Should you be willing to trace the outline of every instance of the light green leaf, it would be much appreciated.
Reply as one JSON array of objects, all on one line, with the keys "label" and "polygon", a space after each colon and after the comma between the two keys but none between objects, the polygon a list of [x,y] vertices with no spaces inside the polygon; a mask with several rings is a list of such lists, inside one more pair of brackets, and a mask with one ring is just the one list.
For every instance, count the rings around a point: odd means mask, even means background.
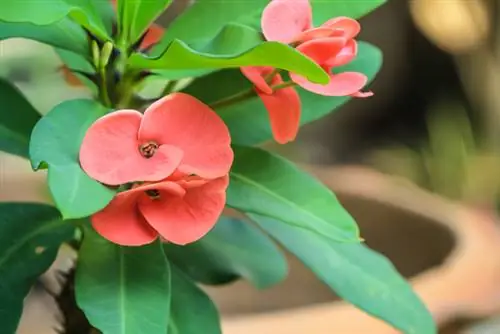
[{"label": "light green leaf", "polygon": [[[247,100],[231,105],[215,109],[228,125],[233,143],[240,145],[256,145],[273,138],[270,127],[268,114],[261,100],[256,96]],[[205,103],[210,104],[237,93],[251,89],[251,83],[237,70],[224,70],[198,79],[182,91],[188,94],[193,95]],[[337,109],[348,101],[351,97],[327,97],[308,92],[300,88],[296,88],[300,95],[302,106],[301,125],[307,124],[324,116]],[[358,57],[348,65],[334,70],[338,73],[345,71],[351,71],[360,72],[368,76],[371,81],[382,66],[382,54],[379,49],[367,43],[361,42],[359,46]],[[370,103],[369,98],[363,103]]]},{"label": "light green leaf", "polygon": [[249,281],[258,288],[266,288],[280,282],[287,276],[288,270],[286,258],[269,237],[251,224],[237,219],[226,217],[221,217],[215,226],[208,234],[198,241],[184,246],[180,246],[168,243],[163,246],[170,260],[174,263],[185,273],[197,282],[212,285],[225,284],[233,281],[241,277]]},{"label": "light green leaf", "polygon": [[287,70],[306,76],[311,80],[320,83],[327,83],[329,78],[322,68],[313,61],[291,47],[277,42],[262,42],[260,33],[248,27],[236,24],[231,24],[224,27],[215,38],[202,47],[193,47],[179,40],[174,40],[162,55],[156,58],[150,58],[146,55],[137,53],[131,56],[129,63],[131,67],[139,69],[162,70],[178,70],[211,69],[250,66],[270,66]]},{"label": "light green leaf", "polygon": [[79,152],[81,143],[87,130],[94,121],[105,114],[107,110],[95,101],[82,99],[66,101],[58,105],[45,116],[36,124],[31,137],[29,150],[32,165],[35,170],[48,165],[48,184],[55,203],[65,219],[86,217],[104,208],[114,196],[114,191],[92,179],[81,169],[79,162]]},{"label": "light green leaf", "polygon": [[5,40],[11,38],[24,38],[33,40],[78,53],[83,55],[88,54],[88,47],[87,36],[82,28],[68,18],[64,18],[50,25],[39,26],[28,22],[14,23],[0,22],[0,40]]},{"label": "light green leaf", "polygon": [[435,334],[437,330],[430,313],[412,290],[410,286],[386,258],[361,244],[335,243],[315,233],[286,224],[276,220],[257,215],[252,214],[248,216],[285,247],[294,254],[324,282],[342,298],[370,314],[387,322],[406,334]]},{"label": "light green leaf", "polygon": [[0,108],[0,150],[20,156],[28,158],[29,144],[29,137],[32,130],[35,125],[40,118],[39,114],[25,98],[20,91],[8,82],[0,78],[0,99],[1,103]]},{"label": "light green leaf", "polygon": [[146,32],[149,27],[155,20],[170,4],[173,0],[157,0],[153,1],[149,0],[117,0],[118,14],[118,18],[120,37],[129,45],[133,44]]},{"label": "light green leaf", "polygon": [[5,333],[15,333],[23,308],[24,300],[34,283],[50,266],[54,260],[61,243],[71,239],[74,234],[74,227],[68,222],[63,222],[57,210],[47,205],[30,203],[0,203],[0,307],[1,331]]},{"label": "light green leaf", "polygon": [[79,255],[75,283],[75,292],[78,305],[84,312],[90,323],[102,332],[108,334],[136,334],[140,333],[155,334],[166,334],[170,310],[171,287],[170,267],[159,241],[140,247],[125,247],[114,244],[97,235],[91,228],[86,228]]},{"label": "light green leaf", "polygon": [[292,163],[282,158],[260,149],[247,147],[234,147],[235,158],[230,174],[231,180],[228,190],[227,205],[246,213],[253,213],[281,220],[288,224],[308,230],[332,240],[347,242],[359,242],[359,232],[355,221],[342,206],[331,191],[310,175],[300,170]]},{"label": "light green leaf", "polygon": [[68,16],[76,22],[85,27],[103,40],[109,40],[110,38],[96,8],[95,7],[92,0],[53,0],[49,1],[41,0],[33,0],[29,1],[23,0],[3,0],[0,4],[0,21],[15,23],[31,23],[35,25],[49,25],[57,22]]},{"label": "light green leaf", "polygon": [[168,334],[221,334],[220,321],[216,306],[206,294],[180,270],[174,266],[171,267],[172,281],[172,287],[171,308]]}]

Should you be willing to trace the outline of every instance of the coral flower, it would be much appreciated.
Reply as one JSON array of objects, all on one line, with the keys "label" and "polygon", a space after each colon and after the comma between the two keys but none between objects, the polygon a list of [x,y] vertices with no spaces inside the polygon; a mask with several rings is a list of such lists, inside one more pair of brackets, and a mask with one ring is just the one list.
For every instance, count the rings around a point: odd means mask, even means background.
[{"label": "coral flower", "polygon": [[120,110],[109,114],[97,120],[88,130],[83,140],[80,150],[80,163],[83,169],[89,176],[102,183],[109,185],[117,185],[138,181],[159,181],[168,177],[175,171],[189,175],[193,174],[206,179],[214,179],[226,175],[229,171],[233,158],[229,132],[225,124],[214,111],[194,97],[181,93],[174,93],[154,102],[143,114],[134,110]]},{"label": "coral flower", "polygon": [[91,217],[93,227],[103,237],[117,244],[131,246],[137,246],[149,243],[160,237],[169,242],[181,245],[196,241],[205,235],[216,223],[218,218],[224,209],[228,179],[227,175],[213,180],[204,180],[198,177],[183,177],[173,176],[164,181],[156,183],[141,185],[130,190],[119,193],[109,204],[106,208]]},{"label": "coral flower", "polygon": [[282,77],[278,74],[268,79],[273,72],[273,67],[242,67],[242,73],[254,83],[256,92],[261,99],[268,113],[274,139],[281,145],[294,140],[298,132],[300,123],[301,105],[300,97],[293,87],[288,87],[273,91],[272,87],[283,83]]}]

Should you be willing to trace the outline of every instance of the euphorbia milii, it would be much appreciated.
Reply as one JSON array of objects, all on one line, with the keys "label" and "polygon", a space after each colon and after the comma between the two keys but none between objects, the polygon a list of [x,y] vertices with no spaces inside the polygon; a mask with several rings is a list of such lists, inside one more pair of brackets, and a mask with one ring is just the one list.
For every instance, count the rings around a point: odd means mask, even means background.
[{"label": "euphorbia milii", "polygon": [[198,177],[182,176],[174,175],[161,182],[141,185],[120,193],[115,197],[105,209],[93,215],[91,219],[94,229],[105,238],[117,244],[135,246],[149,243],[160,237],[165,240],[177,244],[186,244],[198,240],[203,236],[214,226],[224,207],[228,182],[228,175],[212,180],[206,180]]},{"label": "euphorbia milii", "polygon": [[134,110],[120,110],[109,114],[97,120],[88,130],[83,140],[80,151],[80,163],[85,172],[91,177],[107,185],[117,185],[138,181],[159,181],[168,177],[175,171],[210,179],[221,177],[227,174],[232,163],[233,153],[230,147],[230,135],[226,126],[216,113],[203,103],[187,94],[177,93],[167,96],[155,102],[143,114]]},{"label": "euphorbia milii", "polygon": [[88,130],[83,140],[80,151],[80,163],[85,172],[91,177],[105,184],[112,185],[127,184],[129,189],[118,193],[106,208],[92,216],[91,220],[96,231],[109,240],[122,245],[139,245],[151,242],[159,236],[168,241],[179,244],[184,244],[199,239],[214,226],[225,205],[225,193],[228,183],[228,174],[233,158],[228,129],[218,115],[207,106],[193,97],[182,93],[174,93],[155,102],[143,114],[134,110],[120,110],[109,114],[97,120]]},{"label": "euphorbia milii", "polygon": [[[290,72],[290,77],[293,82],[305,89],[320,95],[331,96],[342,96],[365,97],[374,95],[370,92],[359,92],[367,84],[367,78],[363,73],[353,72],[333,73],[334,68],[348,63],[354,59],[357,53],[357,45],[354,39],[360,31],[360,26],[357,21],[346,17],[340,17],[329,20],[319,27],[312,27],[312,9],[308,0],[273,0],[266,7],[263,13],[261,22],[263,34],[267,40],[291,44],[318,64],[330,75],[329,83],[325,85],[313,83],[301,76]],[[269,114],[272,131],[276,141],[280,143],[285,143],[295,138],[299,127],[300,119],[300,101],[294,88],[287,86],[283,89],[281,76],[271,68],[263,67],[242,67],[242,72],[254,85],[257,93],[262,100]]]}]

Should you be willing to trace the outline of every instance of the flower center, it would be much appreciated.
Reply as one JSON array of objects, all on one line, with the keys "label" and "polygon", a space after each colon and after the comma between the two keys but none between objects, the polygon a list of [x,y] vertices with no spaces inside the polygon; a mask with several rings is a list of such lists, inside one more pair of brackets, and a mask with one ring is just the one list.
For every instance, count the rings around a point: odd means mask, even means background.
[{"label": "flower center", "polygon": [[152,141],[151,141],[140,146],[139,149],[140,153],[146,158],[151,158],[155,153],[159,146],[158,144]]},{"label": "flower center", "polygon": [[154,189],[149,189],[151,190],[146,190],[145,192],[150,198],[154,200],[155,199],[159,199],[160,197],[160,192],[158,190]]}]

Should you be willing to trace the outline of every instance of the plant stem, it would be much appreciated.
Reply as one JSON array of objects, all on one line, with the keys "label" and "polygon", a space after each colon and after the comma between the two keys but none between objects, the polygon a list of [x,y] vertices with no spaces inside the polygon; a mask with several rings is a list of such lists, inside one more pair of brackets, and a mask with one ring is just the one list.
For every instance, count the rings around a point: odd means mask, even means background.
[{"label": "plant stem", "polygon": [[287,81],[282,83],[271,87],[273,90],[274,91],[290,87],[293,87],[297,85],[295,82],[291,81]]},{"label": "plant stem", "polygon": [[209,104],[210,107],[214,109],[230,105],[246,100],[255,96],[255,92],[252,87],[251,89],[245,90],[235,94],[222,99],[218,100],[213,103]]},{"label": "plant stem", "polygon": [[105,68],[99,68],[100,86],[99,92],[100,98],[103,103],[106,107],[112,107],[112,103],[109,96],[107,87],[106,70]]},{"label": "plant stem", "polygon": [[176,80],[169,80],[165,86],[161,94],[161,97],[163,97],[171,93],[176,85],[178,81]]}]

